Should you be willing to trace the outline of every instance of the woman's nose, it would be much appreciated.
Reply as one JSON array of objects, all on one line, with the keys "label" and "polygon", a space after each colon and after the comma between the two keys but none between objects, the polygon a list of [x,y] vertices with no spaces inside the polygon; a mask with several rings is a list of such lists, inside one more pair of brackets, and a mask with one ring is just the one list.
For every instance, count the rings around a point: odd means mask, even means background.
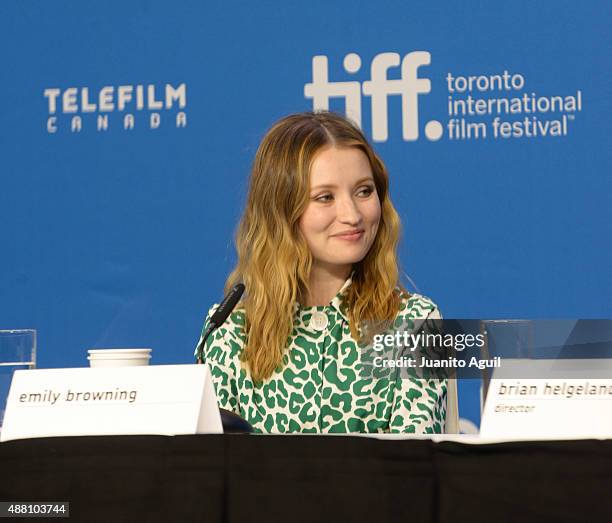
[{"label": "woman's nose", "polygon": [[361,220],[361,214],[355,201],[350,197],[339,198],[337,205],[337,216],[338,220],[345,223],[356,224]]}]

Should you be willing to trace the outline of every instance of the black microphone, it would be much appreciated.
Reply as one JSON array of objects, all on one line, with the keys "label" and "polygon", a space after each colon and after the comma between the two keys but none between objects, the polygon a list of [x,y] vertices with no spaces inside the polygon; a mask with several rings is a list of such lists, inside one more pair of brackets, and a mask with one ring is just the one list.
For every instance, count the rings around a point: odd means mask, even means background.
[{"label": "black microphone", "polygon": [[197,361],[198,365],[203,363],[203,352],[205,343],[210,334],[224,322],[233,310],[245,290],[244,284],[240,283],[234,286],[226,296],[210,319],[208,327],[196,349]]}]

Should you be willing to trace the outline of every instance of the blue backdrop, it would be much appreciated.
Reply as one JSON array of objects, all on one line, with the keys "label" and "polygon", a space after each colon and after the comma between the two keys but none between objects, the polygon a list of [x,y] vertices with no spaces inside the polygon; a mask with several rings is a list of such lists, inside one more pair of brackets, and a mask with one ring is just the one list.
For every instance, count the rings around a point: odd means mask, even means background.
[{"label": "blue backdrop", "polygon": [[[39,3],[10,0],[0,3],[0,45],[4,75],[0,87],[0,328],[33,327],[39,331],[39,367],[85,366],[87,347],[152,346],[154,363],[189,363],[207,307],[221,296],[224,279],[234,264],[233,235],[242,208],[250,164],[259,141],[271,122],[288,113],[321,107],[328,95],[351,93],[329,99],[330,109],[360,111],[363,129],[373,139],[373,126],[388,127],[387,137],[374,142],[390,171],[392,197],[406,229],[400,252],[403,269],[420,292],[436,300],[446,318],[559,318],[612,316],[612,254],[610,76],[612,5],[607,1],[422,3],[349,1],[296,3],[164,1]],[[478,421],[475,387],[462,389],[464,414]]]}]

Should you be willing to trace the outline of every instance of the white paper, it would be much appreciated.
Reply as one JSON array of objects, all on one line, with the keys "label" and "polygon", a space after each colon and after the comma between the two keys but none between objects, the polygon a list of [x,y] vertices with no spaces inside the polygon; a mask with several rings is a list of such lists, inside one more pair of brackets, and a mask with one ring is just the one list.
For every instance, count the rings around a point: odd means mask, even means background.
[{"label": "white paper", "polygon": [[612,362],[606,359],[588,360],[504,360],[504,365],[494,371],[489,387],[481,424],[480,435],[484,437],[555,439],[564,438],[612,438]]},{"label": "white paper", "polygon": [[222,427],[214,389],[207,365],[170,365],[111,368],[92,368],[25,370],[15,371],[10,391],[0,441],[27,438],[58,436],[140,434],[158,434],[165,435],[207,433],[222,433]]}]

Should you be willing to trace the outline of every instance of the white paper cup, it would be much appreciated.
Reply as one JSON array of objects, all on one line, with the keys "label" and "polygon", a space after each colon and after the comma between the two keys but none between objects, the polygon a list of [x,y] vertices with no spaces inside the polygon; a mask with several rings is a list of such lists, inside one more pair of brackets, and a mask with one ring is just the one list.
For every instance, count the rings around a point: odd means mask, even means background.
[{"label": "white paper cup", "polygon": [[125,349],[94,349],[88,350],[88,359],[91,367],[116,367],[137,366],[148,365],[151,358],[151,348],[127,348]]}]

